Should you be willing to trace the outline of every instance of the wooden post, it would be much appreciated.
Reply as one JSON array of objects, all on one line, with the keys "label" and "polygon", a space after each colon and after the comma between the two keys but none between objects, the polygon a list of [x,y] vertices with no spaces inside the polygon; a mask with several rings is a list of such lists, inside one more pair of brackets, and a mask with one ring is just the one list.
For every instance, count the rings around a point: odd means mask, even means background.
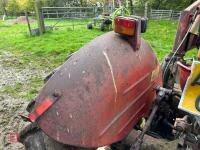
[{"label": "wooden post", "polygon": [[145,10],[144,15],[147,19],[148,17],[148,2],[146,2],[145,5]]},{"label": "wooden post", "polygon": [[173,10],[170,11],[170,16],[169,20],[172,20],[173,16]]},{"label": "wooden post", "polygon": [[45,33],[45,29],[44,20],[42,12],[41,1],[39,0],[35,0],[35,5],[36,15],[37,17],[39,30],[40,34],[41,34]]},{"label": "wooden post", "polygon": [[25,14],[28,27],[30,35],[32,35],[31,28],[29,20],[27,11],[25,11]]},{"label": "wooden post", "polygon": [[56,11],[57,15],[57,19],[59,19],[59,16],[58,13],[59,15],[58,11],[59,10]]},{"label": "wooden post", "polygon": [[74,29],[74,19],[72,19],[73,25],[73,31]]},{"label": "wooden post", "polygon": [[115,10],[115,0],[112,1],[113,5],[112,8],[113,6],[112,11],[113,13]]}]

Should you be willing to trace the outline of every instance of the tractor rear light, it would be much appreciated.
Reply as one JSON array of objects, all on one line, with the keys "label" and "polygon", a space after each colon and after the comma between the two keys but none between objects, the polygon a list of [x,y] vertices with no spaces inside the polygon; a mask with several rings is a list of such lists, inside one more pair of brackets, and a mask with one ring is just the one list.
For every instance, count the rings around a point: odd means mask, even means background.
[{"label": "tractor rear light", "polygon": [[55,100],[51,99],[52,98],[48,98],[46,99],[39,104],[35,109],[35,110],[28,115],[29,120],[32,122],[34,122],[44,113],[55,103]]},{"label": "tractor rear light", "polygon": [[136,31],[136,20],[134,18],[130,17],[125,17],[119,16],[121,17],[116,17],[114,21],[114,25],[115,25],[114,31],[117,33],[122,34],[129,36],[134,36]]}]

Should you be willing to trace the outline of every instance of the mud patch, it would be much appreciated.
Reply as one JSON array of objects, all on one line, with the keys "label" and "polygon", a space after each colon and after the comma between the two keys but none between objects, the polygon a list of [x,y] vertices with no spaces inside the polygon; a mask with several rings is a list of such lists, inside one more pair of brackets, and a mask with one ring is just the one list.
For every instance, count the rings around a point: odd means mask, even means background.
[{"label": "mud patch", "polygon": [[[6,23],[9,25],[17,24],[22,23],[24,24],[27,23],[26,18],[25,16],[22,16],[18,17],[15,19],[10,20]],[[33,19],[31,19],[29,18],[29,22],[32,23],[37,21]]]},{"label": "mud patch", "polygon": [[[31,85],[27,85],[33,77],[37,77],[44,78],[48,72],[47,70],[40,70],[32,69],[29,63],[27,66],[22,67],[18,67],[14,65],[10,65],[13,63],[16,63],[20,61],[10,53],[6,52],[1,52],[0,55],[0,150],[19,150],[24,149],[22,145],[18,143],[14,144],[12,144],[8,143],[8,137],[9,133],[13,132],[17,132],[21,130],[25,125],[26,124],[19,116],[19,114],[27,115],[26,108],[27,105],[29,101],[28,102],[26,98],[17,97],[13,96],[9,91],[4,90],[6,86],[7,87],[14,87],[19,83],[24,86],[21,87],[25,89],[20,89],[26,91],[26,89],[26,88]],[[19,87],[16,87],[16,91],[17,89]]]},{"label": "mud patch", "polygon": [[20,60],[19,60],[10,53],[6,52],[4,52],[0,54],[0,89],[6,86],[13,86],[17,83],[22,83],[26,84],[26,81],[30,80],[31,77],[35,76],[39,76],[43,78],[45,77],[48,71],[47,70],[41,71],[42,70],[31,69],[31,64],[27,64],[27,66],[19,67],[20,63]]},{"label": "mud patch", "polygon": [[21,128],[25,126],[25,122],[19,117],[19,114],[26,114],[25,109],[28,102],[22,99],[15,99],[6,95],[1,95],[0,100],[0,128],[1,132],[0,137],[0,149],[13,150],[23,149],[23,146],[20,144],[19,143],[11,144],[8,142],[8,137],[9,133],[16,132],[20,131]]}]

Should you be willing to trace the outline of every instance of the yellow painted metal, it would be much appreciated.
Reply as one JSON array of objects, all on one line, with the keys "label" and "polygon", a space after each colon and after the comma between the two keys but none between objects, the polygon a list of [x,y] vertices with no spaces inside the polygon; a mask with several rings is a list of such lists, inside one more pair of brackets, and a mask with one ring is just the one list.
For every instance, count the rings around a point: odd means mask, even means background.
[{"label": "yellow painted metal", "polygon": [[196,77],[197,77],[200,72],[200,62],[198,61],[194,61],[192,67],[192,72],[189,78],[188,79],[183,93],[182,96],[179,106],[179,109],[181,109],[192,114],[200,116],[200,111],[197,110],[195,106],[195,103],[198,97],[199,95],[200,97],[200,85],[197,84],[193,86],[192,83]]}]

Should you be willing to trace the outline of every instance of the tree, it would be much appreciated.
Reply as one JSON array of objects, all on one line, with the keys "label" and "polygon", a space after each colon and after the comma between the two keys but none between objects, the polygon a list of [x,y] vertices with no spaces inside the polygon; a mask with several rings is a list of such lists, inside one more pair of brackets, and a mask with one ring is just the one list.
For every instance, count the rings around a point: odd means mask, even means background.
[{"label": "tree", "polygon": [[19,7],[16,0],[9,0],[7,4],[6,8],[8,12],[8,13],[15,14],[19,12]]},{"label": "tree", "polygon": [[7,11],[6,8],[7,4],[7,0],[0,0],[0,11],[5,15],[7,15]]},{"label": "tree", "polygon": [[34,9],[34,0],[16,0],[18,7],[19,5],[19,10],[22,11],[29,11]]},{"label": "tree", "polygon": [[34,9],[34,0],[7,0],[6,7],[7,12],[10,13],[15,14],[21,12],[29,11],[33,11]]},{"label": "tree", "polygon": [[126,0],[126,3],[127,7],[131,13],[132,15],[133,11],[133,1],[135,0]]},{"label": "tree", "polygon": [[56,6],[56,0],[42,0],[43,6],[53,7]]},{"label": "tree", "polygon": [[169,9],[178,10],[182,10],[189,6],[191,4],[197,0],[134,0],[136,1],[135,4],[140,6],[144,6],[147,1],[150,7],[151,5],[151,8],[156,9]]}]

